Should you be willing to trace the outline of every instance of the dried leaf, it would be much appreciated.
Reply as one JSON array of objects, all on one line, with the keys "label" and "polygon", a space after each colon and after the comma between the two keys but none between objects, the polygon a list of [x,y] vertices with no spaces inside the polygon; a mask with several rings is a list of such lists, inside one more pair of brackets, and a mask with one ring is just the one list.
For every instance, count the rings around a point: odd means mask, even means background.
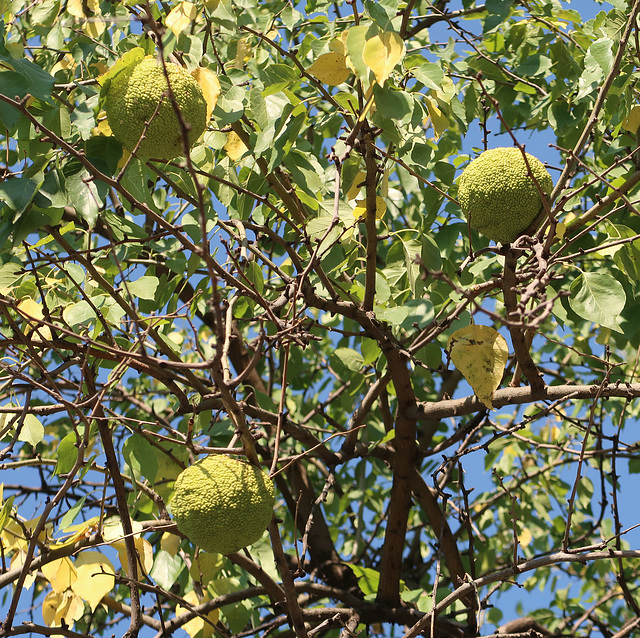
[{"label": "dried leaf", "polygon": [[476,395],[484,404],[488,408],[492,408],[492,398],[501,381],[508,357],[508,347],[504,338],[492,327],[477,325],[472,325],[453,332],[449,340],[448,345],[451,361],[462,374],[473,389]]}]

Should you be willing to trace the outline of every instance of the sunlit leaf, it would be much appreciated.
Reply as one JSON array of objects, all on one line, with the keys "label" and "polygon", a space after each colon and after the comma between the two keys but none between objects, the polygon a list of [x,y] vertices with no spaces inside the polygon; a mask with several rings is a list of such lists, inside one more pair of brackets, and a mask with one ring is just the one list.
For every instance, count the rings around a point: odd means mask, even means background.
[{"label": "sunlit leaf", "polygon": [[190,2],[181,2],[172,9],[166,17],[166,25],[173,33],[177,37],[195,21],[198,14],[197,6]]},{"label": "sunlit leaf", "polygon": [[640,127],[640,105],[634,105],[630,110],[628,114],[625,118],[623,122],[623,127],[634,134]]},{"label": "sunlit leaf", "polygon": [[77,575],[76,568],[68,556],[60,559],[52,561],[42,566],[42,572],[48,580],[54,592],[61,593],[70,588],[77,579]]},{"label": "sunlit leaf", "polygon": [[[204,619],[198,616],[184,624],[182,628],[193,638],[197,635],[200,638],[208,638],[214,634],[214,624],[219,620],[219,610],[216,609],[205,615],[210,622],[205,621]],[[195,591],[192,590],[184,596],[184,601],[194,607],[199,605],[209,600],[208,596],[204,597],[200,600]],[[190,609],[180,605],[176,605],[176,617]]]},{"label": "sunlit leaf", "polygon": [[198,67],[191,73],[199,84],[203,92],[204,97],[207,104],[207,121],[210,119],[212,112],[216,105],[221,92],[221,86],[217,75],[212,70],[202,67]]},{"label": "sunlit leaf", "polygon": [[331,52],[320,55],[316,61],[308,68],[308,72],[322,82],[331,86],[335,86],[346,81],[351,74],[351,70],[347,67],[345,54],[337,52]]},{"label": "sunlit leaf", "polygon": [[95,551],[86,551],[79,554],[75,562],[75,566],[77,577],[71,585],[73,592],[89,604],[92,612],[94,611],[104,596],[108,594],[115,586],[115,570],[112,564],[103,553]]},{"label": "sunlit leaf", "polygon": [[456,367],[464,376],[473,389],[477,397],[489,408],[493,408],[492,401],[495,390],[499,387],[504,371],[508,357],[508,347],[505,339],[493,327],[478,325],[471,325],[453,332],[448,342],[448,346],[451,360]]},{"label": "sunlit leaf", "polygon": [[425,103],[430,117],[436,139],[437,139],[446,131],[449,126],[449,121],[439,108],[435,100],[427,96],[425,99]]},{"label": "sunlit leaf", "polygon": [[[366,218],[367,212],[367,208],[366,199],[360,199],[355,202],[356,206],[353,210],[353,216],[357,219],[362,219]],[[383,218],[387,208],[386,203],[383,197],[376,196],[376,210],[375,214],[377,221]]]},{"label": "sunlit leaf", "polygon": [[618,332],[622,332],[619,322],[620,315],[626,304],[626,294],[621,283],[610,274],[598,272],[583,272],[571,283],[571,294],[569,298],[569,304],[572,310],[584,319]]},{"label": "sunlit leaf", "polygon": [[49,626],[61,626],[64,622],[68,627],[72,627],[75,621],[81,618],[84,612],[84,604],[82,600],[70,590],[59,593],[52,590],[45,598],[42,605],[42,613],[45,624]]},{"label": "sunlit leaf", "polygon": [[224,149],[228,156],[232,161],[236,161],[242,157],[248,150],[245,144],[235,132],[231,131],[227,135],[227,141],[224,147]]},{"label": "sunlit leaf", "polygon": [[398,63],[402,60],[405,54],[405,45],[400,35],[394,32],[385,32],[366,41],[362,55],[364,62],[374,73],[377,83],[382,86]]}]

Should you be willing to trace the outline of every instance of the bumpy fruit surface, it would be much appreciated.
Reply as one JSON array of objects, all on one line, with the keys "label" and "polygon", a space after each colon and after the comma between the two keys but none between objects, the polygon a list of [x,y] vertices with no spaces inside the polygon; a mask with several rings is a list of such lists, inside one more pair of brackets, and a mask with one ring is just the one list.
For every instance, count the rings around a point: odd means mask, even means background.
[{"label": "bumpy fruit surface", "polygon": [[272,480],[255,465],[223,455],[210,455],[196,462],[181,473],[175,481],[175,492],[170,504],[170,508],[179,530],[194,543],[206,551],[229,554],[255,542],[262,536],[272,517],[275,497]]},{"label": "bumpy fruit surface", "polygon": [[542,163],[536,158],[526,153],[528,167],[519,148],[504,148],[488,149],[466,167],[459,179],[458,188],[458,199],[471,227],[476,229],[486,237],[497,242],[508,243],[512,242],[531,225],[542,209],[542,201],[532,175],[534,176],[541,190],[547,195],[551,193],[553,186],[553,180]]},{"label": "bumpy fruit surface", "polygon": [[[138,154],[142,157],[168,160],[184,154],[180,123],[168,93],[168,87],[162,64],[150,55],[141,61],[126,68],[112,79],[106,93],[105,106],[108,122],[114,136],[125,148],[132,151],[144,133],[144,137],[138,149]],[[184,121],[189,126],[188,138],[190,148],[203,132],[206,126],[207,106],[200,85],[188,71],[177,64],[166,63],[167,71],[170,85]]]}]

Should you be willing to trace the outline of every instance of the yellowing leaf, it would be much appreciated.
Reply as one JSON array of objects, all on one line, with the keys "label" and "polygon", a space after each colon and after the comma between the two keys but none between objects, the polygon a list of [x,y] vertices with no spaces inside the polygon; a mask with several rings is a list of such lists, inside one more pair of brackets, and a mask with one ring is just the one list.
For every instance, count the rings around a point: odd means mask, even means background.
[{"label": "yellowing leaf", "polygon": [[181,33],[194,22],[197,16],[197,9],[196,5],[190,2],[182,2],[173,8],[167,16],[166,19],[166,25],[174,34],[178,38]]},{"label": "yellowing leaf", "polygon": [[623,122],[623,127],[632,133],[635,133],[640,127],[640,105],[634,105],[630,110],[628,115]]},{"label": "yellowing leaf", "polygon": [[77,579],[76,569],[73,563],[67,556],[63,558],[53,561],[42,566],[42,572],[49,581],[54,592],[61,593],[70,588]]},{"label": "yellowing leaf", "polygon": [[75,562],[77,577],[71,587],[74,593],[88,603],[93,613],[104,596],[110,592],[115,586],[115,570],[112,564],[102,553],[95,551],[87,551],[80,554]]},{"label": "yellowing leaf", "polygon": [[227,141],[224,148],[229,158],[233,161],[235,161],[242,157],[248,149],[244,143],[235,132],[231,131],[227,134]]},{"label": "yellowing leaf", "polygon": [[247,38],[243,38],[238,41],[236,45],[236,55],[234,60],[231,66],[238,69],[242,70],[247,62],[251,59],[252,55],[253,55],[251,46]]},{"label": "yellowing leaf", "polygon": [[441,112],[435,100],[427,96],[425,99],[427,108],[431,121],[436,139],[438,139],[441,135],[449,126],[448,118]]},{"label": "yellowing leaf", "polygon": [[331,86],[336,86],[346,81],[351,74],[351,70],[347,67],[345,54],[337,52],[331,52],[320,55],[316,61],[308,68],[308,72],[322,82]]},{"label": "yellowing leaf", "polygon": [[203,67],[198,67],[191,73],[201,87],[207,106],[207,121],[210,119],[212,112],[216,105],[221,92],[221,86],[217,75],[212,71]]},{"label": "yellowing leaf", "polygon": [[366,176],[365,171],[359,170],[355,176],[352,183],[348,186],[346,196],[348,201],[355,199],[359,194]]},{"label": "yellowing leaf", "polygon": [[508,347],[504,338],[492,327],[477,325],[472,325],[453,332],[449,340],[448,345],[451,361],[462,374],[473,389],[476,395],[484,404],[488,408],[492,408],[492,398],[501,381],[508,357]]},{"label": "yellowing leaf", "polygon": [[363,59],[365,63],[374,73],[378,84],[382,86],[395,67],[403,58],[405,54],[405,46],[401,37],[396,32],[384,32],[380,35],[377,35],[366,41],[363,53]]},{"label": "yellowing leaf", "polygon": [[[197,616],[181,626],[192,638],[198,634],[200,638],[208,638],[213,635],[214,629],[213,625],[207,622],[202,618]],[[184,596],[184,601],[193,606],[197,606],[211,599],[207,596],[202,599],[199,599],[195,591],[192,590]],[[219,620],[219,610],[215,609],[205,616],[214,624]],[[176,615],[178,616],[190,610],[177,604],[176,609]]]},{"label": "yellowing leaf", "polygon": [[[139,536],[135,536],[135,545],[138,563],[138,571],[142,570],[146,575],[150,572],[153,565],[153,550],[151,544]],[[128,572],[128,560],[126,548],[124,540],[114,542],[110,544],[117,550],[122,567]]]},{"label": "yellowing leaf", "polygon": [[63,593],[52,591],[45,597],[42,607],[42,613],[45,624],[49,626],[61,626],[63,620],[68,627],[72,627],[75,621],[81,618],[84,612],[84,604],[82,600],[68,589]]},{"label": "yellowing leaf", "polygon": [[92,17],[96,15],[101,15],[99,0],[68,0],[66,7],[68,13],[78,18],[85,18]]},{"label": "yellowing leaf", "polygon": [[[10,563],[10,570],[23,569],[24,563],[26,556],[26,550],[16,552],[12,557]],[[30,589],[35,581],[36,577],[36,573],[30,572],[27,576],[24,582],[23,587],[25,589]],[[25,547],[29,544],[25,543]]]},{"label": "yellowing leaf", "polygon": [[346,57],[347,53],[345,41],[346,35],[344,31],[341,35],[341,39],[335,39],[331,41],[329,45],[329,49],[334,52],[341,54]]},{"label": "yellowing leaf", "polygon": [[83,538],[87,538],[97,531],[97,524],[99,521],[99,517],[93,517],[87,521],[65,528],[64,532],[69,533],[71,535],[52,545],[52,548],[61,548],[74,543]]},{"label": "yellowing leaf", "polygon": [[[356,219],[365,218],[367,212],[366,209],[366,199],[356,200],[356,206],[353,211],[353,215]],[[382,219],[386,210],[386,204],[385,199],[379,196],[376,196],[376,219]]]},{"label": "yellowing leaf", "polygon": [[21,314],[26,315],[28,319],[40,320],[44,318],[43,310],[41,304],[28,297],[19,303],[17,307]]},{"label": "yellowing leaf", "polygon": [[105,73],[98,77],[98,82],[101,86],[105,86],[114,77],[119,73],[128,68],[130,65],[139,63],[145,56],[145,50],[141,47],[136,47],[128,51],[111,66]]},{"label": "yellowing leaf", "polygon": [[533,539],[531,531],[525,526],[518,534],[518,539],[521,546],[525,547],[529,546]]},{"label": "yellowing leaf", "polygon": [[161,549],[168,552],[171,556],[175,557],[178,552],[181,540],[177,535],[166,532],[162,535],[160,543]]}]

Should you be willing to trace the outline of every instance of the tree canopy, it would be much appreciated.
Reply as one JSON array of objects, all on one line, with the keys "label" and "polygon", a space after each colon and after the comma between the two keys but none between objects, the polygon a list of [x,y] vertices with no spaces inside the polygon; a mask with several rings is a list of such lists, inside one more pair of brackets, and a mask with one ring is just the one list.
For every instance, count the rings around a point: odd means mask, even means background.
[{"label": "tree canopy", "polygon": [[[545,635],[618,638],[635,634],[640,621],[637,490],[640,338],[639,98],[640,0],[610,0],[587,20],[584,5],[553,0],[306,0],[207,0],[194,2],[0,1],[0,414],[2,489],[0,496],[1,636],[278,636],[437,636],[457,637]],[[260,541],[225,556],[197,548],[172,522],[170,506],[175,478],[198,459],[220,453],[260,466],[275,482],[274,516]],[[146,157],[116,140],[104,109],[110,82],[144,55],[184,67],[198,81],[207,103],[207,128],[194,144],[170,83],[165,93],[180,124],[182,155],[170,160]],[[541,160],[554,181],[551,193],[538,188],[541,206],[537,219],[510,244],[495,243],[470,226],[457,198],[459,175],[484,149],[516,148]]]}]

